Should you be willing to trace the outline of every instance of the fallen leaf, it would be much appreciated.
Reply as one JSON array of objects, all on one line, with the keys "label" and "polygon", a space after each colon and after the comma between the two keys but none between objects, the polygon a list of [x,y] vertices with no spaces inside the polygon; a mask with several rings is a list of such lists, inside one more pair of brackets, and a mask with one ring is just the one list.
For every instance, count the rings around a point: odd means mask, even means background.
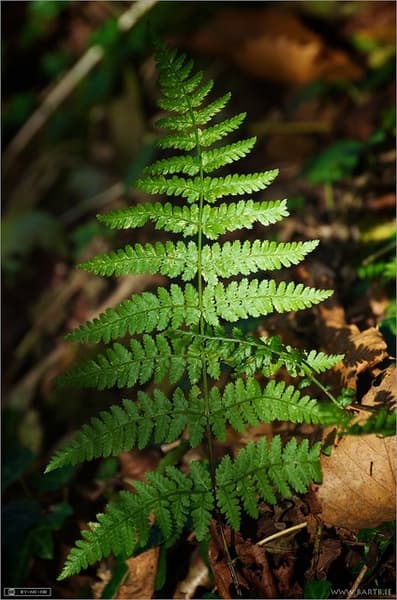
[{"label": "fallen leaf", "polygon": [[302,85],[316,79],[328,80],[357,79],[361,76],[361,70],[349,57],[345,52],[327,47],[321,37],[306,27],[297,15],[285,10],[275,9],[242,10],[230,9],[217,12],[213,20],[189,40],[189,45],[206,53],[222,55],[230,58],[243,69],[256,77],[298,85]]},{"label": "fallen leaf", "polygon": [[[345,355],[344,360],[337,365],[333,371],[339,381],[333,381],[333,376],[329,375],[327,383],[330,383],[334,390],[341,386],[356,390],[358,376],[379,364],[388,356],[387,345],[380,331],[376,328],[372,327],[362,331],[354,324],[347,324],[344,310],[339,301],[336,293],[316,308],[319,319],[318,326],[316,330],[320,347],[328,353]],[[335,289],[335,282],[329,267],[313,260],[310,271],[304,267],[299,268],[299,272],[305,284],[310,286],[328,289]]]},{"label": "fallen leaf", "polygon": [[302,597],[302,589],[298,582],[294,582],[293,579],[295,575],[296,554],[288,553],[282,553],[284,554],[274,556],[276,565],[273,572],[278,581],[279,597],[284,598],[298,598]]},{"label": "fallen leaf", "polygon": [[396,437],[381,438],[373,434],[360,436],[347,436],[341,439],[333,450],[330,457],[322,456],[323,483],[319,486],[312,486],[321,512],[319,517],[327,525],[351,529],[374,528],[383,522],[395,519],[395,465]]},{"label": "fallen leaf", "polygon": [[341,380],[343,387],[348,387],[354,389],[357,387],[357,376],[378,364],[388,356],[387,345],[379,330],[373,327],[361,332],[356,325],[346,325],[342,327],[336,326],[331,321],[327,321],[325,327],[324,335],[328,334],[329,343],[328,347],[332,352],[345,355],[343,362],[336,368],[341,376]]},{"label": "fallen leaf", "polygon": [[338,539],[327,538],[321,542],[321,545],[319,551],[318,560],[316,566],[316,574],[320,580],[328,573],[329,568],[334,561],[339,557],[342,551],[342,545],[340,540]]},{"label": "fallen leaf", "polygon": [[196,592],[198,587],[202,586],[206,587],[209,583],[209,575],[208,568],[201,556],[198,547],[192,554],[187,575],[183,580],[178,583],[173,596],[174,599],[190,599],[196,597]]},{"label": "fallen leaf", "polygon": [[369,390],[362,399],[362,404],[365,406],[379,407],[381,405],[390,405],[391,403],[395,404],[396,392],[396,365],[392,365],[379,374]]},{"label": "fallen leaf", "polygon": [[126,581],[121,585],[115,598],[119,600],[148,599],[153,597],[159,552],[159,546],[142,553],[135,557],[131,558],[126,561],[129,571]]},{"label": "fallen leaf", "polygon": [[[236,555],[235,567],[238,580],[241,587],[261,598],[273,598],[278,597],[277,588],[269,565],[266,550],[244,538],[236,531],[234,537],[233,549]],[[208,555],[220,597],[228,599],[236,596],[230,594],[234,587],[232,577],[225,558],[221,539],[216,523],[211,521],[211,532],[212,538],[209,546]],[[224,533],[229,549],[231,549],[231,531],[229,527],[224,527]]]}]

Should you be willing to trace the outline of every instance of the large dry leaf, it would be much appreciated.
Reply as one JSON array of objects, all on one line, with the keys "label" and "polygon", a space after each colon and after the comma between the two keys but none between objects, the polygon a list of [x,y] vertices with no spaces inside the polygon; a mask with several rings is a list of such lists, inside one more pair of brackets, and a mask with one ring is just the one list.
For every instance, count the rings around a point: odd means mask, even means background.
[{"label": "large dry leaf", "polygon": [[159,552],[159,548],[156,547],[126,561],[129,571],[127,578],[124,584],[120,586],[117,595],[115,596],[118,600],[149,599],[153,597]]},{"label": "large dry leaf", "polygon": [[219,11],[212,22],[195,35],[189,44],[202,51],[226,56],[254,76],[299,85],[305,84],[315,79],[332,80],[348,79],[355,80],[361,76],[361,71],[344,52],[327,47],[320,36],[307,28],[296,15],[285,10],[267,8],[249,11],[234,9]]},{"label": "large dry leaf", "polygon": [[322,485],[313,487],[321,512],[319,516],[325,524],[350,529],[358,529],[375,527],[386,521],[393,520],[395,516],[395,465],[396,437],[381,438],[373,434],[360,436],[349,436],[342,438],[332,452],[331,456],[322,458],[323,481]]}]

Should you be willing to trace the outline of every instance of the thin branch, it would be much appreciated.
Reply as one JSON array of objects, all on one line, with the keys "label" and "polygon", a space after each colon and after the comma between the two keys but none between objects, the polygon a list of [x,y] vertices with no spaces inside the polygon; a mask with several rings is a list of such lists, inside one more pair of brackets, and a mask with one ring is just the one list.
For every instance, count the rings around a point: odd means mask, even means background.
[{"label": "thin branch", "polygon": [[258,546],[263,546],[272,541],[281,537],[289,534],[304,528],[307,526],[307,522],[303,522],[288,528],[280,531],[265,538],[258,542],[257,543]]},{"label": "thin branch", "polygon": [[[99,44],[90,47],[78,61],[55,86],[48,94],[42,103],[23,125],[4,152],[3,165],[4,175],[9,170],[14,161],[35,136],[60,105],[73,91],[76,87],[102,59],[105,53],[104,48]],[[156,0],[136,0],[118,19],[117,24],[120,31],[125,32],[132,28],[142,15],[158,2]]]}]

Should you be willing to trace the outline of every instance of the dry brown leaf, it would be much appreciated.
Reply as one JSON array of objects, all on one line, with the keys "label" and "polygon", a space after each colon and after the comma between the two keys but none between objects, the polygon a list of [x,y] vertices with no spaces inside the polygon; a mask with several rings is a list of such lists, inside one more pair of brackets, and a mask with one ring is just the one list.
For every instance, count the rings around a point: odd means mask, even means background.
[{"label": "dry brown leaf", "polygon": [[395,519],[395,465],[396,437],[381,438],[373,434],[360,436],[349,436],[342,438],[332,452],[330,457],[322,456],[323,483],[319,486],[312,486],[321,512],[320,517],[326,525],[341,527],[349,529],[358,529],[375,527],[383,522]]},{"label": "dry brown leaf", "polygon": [[229,57],[241,67],[254,76],[287,83],[302,85],[316,79],[330,80],[347,79],[355,80],[361,76],[361,71],[344,52],[328,48],[324,43],[321,37],[306,27],[295,14],[280,9],[238,10],[231,9],[218,12],[212,22],[196,34],[188,44],[202,51]]},{"label": "dry brown leaf", "polygon": [[335,539],[329,538],[322,541],[320,546],[318,560],[316,566],[316,574],[320,580],[322,578],[328,573],[329,568],[334,561],[339,557],[342,551],[342,545],[340,539]]},{"label": "dry brown leaf", "polygon": [[[386,342],[378,329],[372,327],[362,331],[355,325],[346,323],[345,311],[339,303],[336,293],[316,308],[319,319],[319,323],[316,330],[321,348],[328,353],[345,354],[344,360],[336,366],[334,371],[338,376],[339,381],[333,381],[330,375],[327,382],[336,389],[341,386],[356,390],[358,375],[374,367],[383,361],[388,355]],[[335,289],[333,274],[327,266],[319,262],[312,261],[310,270],[303,266],[298,269],[301,277],[306,285],[328,289]]]},{"label": "dry brown leaf", "polygon": [[128,559],[126,562],[129,572],[125,583],[121,585],[115,598],[119,600],[148,599],[153,598],[159,553],[159,546],[142,553],[135,557]]},{"label": "dry brown leaf", "polygon": [[363,425],[373,413],[373,409],[378,409],[385,407],[390,410],[395,408],[396,400],[396,367],[392,365],[379,373],[370,389],[363,397],[360,406],[355,406],[356,413],[351,423]]},{"label": "dry brown leaf", "polygon": [[[278,597],[277,587],[274,580],[267,557],[266,551],[261,547],[246,540],[237,532],[234,533],[234,550],[238,559],[235,563],[236,569],[236,573],[240,586],[262,598],[273,598]],[[211,523],[211,534],[212,538],[209,545],[208,555],[218,591],[219,595],[223,598],[228,599],[233,598],[231,591],[233,588],[233,581],[224,555],[222,542],[214,520]],[[231,547],[231,530],[227,526],[224,530],[225,538],[230,549]]]},{"label": "dry brown leaf", "polygon": [[327,321],[325,328],[329,336],[329,343],[328,347],[335,353],[346,354],[343,362],[338,365],[337,369],[341,376],[342,386],[356,389],[358,375],[380,363],[384,359],[388,356],[387,345],[379,330],[373,327],[361,332],[356,325],[346,325],[342,327],[334,327],[331,321]]},{"label": "dry brown leaf", "polygon": [[192,554],[187,575],[183,580],[179,582],[173,596],[174,599],[189,599],[194,598],[198,587],[202,586],[206,587],[209,583],[209,575],[208,568],[201,557],[198,547]]}]

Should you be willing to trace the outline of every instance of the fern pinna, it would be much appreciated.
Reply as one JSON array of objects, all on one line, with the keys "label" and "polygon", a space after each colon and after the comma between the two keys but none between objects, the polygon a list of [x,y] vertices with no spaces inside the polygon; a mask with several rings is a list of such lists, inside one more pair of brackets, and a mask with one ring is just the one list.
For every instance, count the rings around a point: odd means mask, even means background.
[{"label": "fern pinna", "polygon": [[[256,518],[260,500],[275,504],[278,495],[289,497],[292,492],[305,492],[310,481],[320,482],[319,445],[309,446],[307,439],[298,444],[294,438],[283,447],[279,436],[246,445],[233,460],[227,455],[216,466],[213,454],[213,438],[224,440],[227,426],[241,432],[248,425],[277,420],[330,424],[342,419],[339,407],[312,399],[290,385],[270,379],[265,385],[253,377],[257,372],[272,377],[282,365],[293,375],[312,376],[335,365],[342,357],[302,351],[283,345],[278,337],[255,339],[231,324],[247,318],[308,308],[329,297],[332,292],[269,279],[244,277],[262,271],[271,271],[297,264],[318,245],[317,241],[282,243],[263,241],[212,242],[222,234],[259,223],[265,226],[279,221],[288,215],[286,199],[266,202],[253,199],[219,202],[224,197],[246,195],[263,190],[276,178],[277,170],[241,175],[213,176],[213,172],[246,156],[254,146],[255,137],[223,145],[222,139],[239,128],[246,114],[213,121],[230,99],[229,94],[207,104],[203,103],[214,82],[203,82],[202,72],[192,74],[192,61],[157,42],[156,52],[162,96],[159,106],[172,114],[157,121],[158,127],[169,132],[158,140],[159,148],[183,151],[150,165],[135,187],[148,193],[182,198],[182,203],[149,202],[97,217],[112,229],[137,228],[151,221],[157,229],[182,235],[186,240],[129,245],[122,249],[92,258],[80,266],[90,272],[107,276],[157,272],[183,281],[133,296],[67,335],[68,340],[81,342],[110,344],[106,351],[62,376],[63,384],[103,389],[111,387],[128,388],[153,380],[156,385],[167,379],[174,387],[170,395],[157,386],[151,394],[139,390],[136,399],[124,399],[122,404],[98,415],[52,458],[47,470],[158,443],[176,441],[184,432],[193,448],[205,440],[209,461],[191,463],[188,475],[171,466],[164,471],[148,473],[145,483],[135,482],[135,493],[122,491],[90,527],[70,553],[60,578],[68,577],[109,554],[128,556],[146,546],[154,526],[165,543],[172,543],[187,525],[193,526],[198,541],[209,535],[209,526],[213,513],[238,531],[242,509]],[[222,390],[217,381],[225,364],[234,377]],[[132,337],[120,344],[117,338]]]}]

